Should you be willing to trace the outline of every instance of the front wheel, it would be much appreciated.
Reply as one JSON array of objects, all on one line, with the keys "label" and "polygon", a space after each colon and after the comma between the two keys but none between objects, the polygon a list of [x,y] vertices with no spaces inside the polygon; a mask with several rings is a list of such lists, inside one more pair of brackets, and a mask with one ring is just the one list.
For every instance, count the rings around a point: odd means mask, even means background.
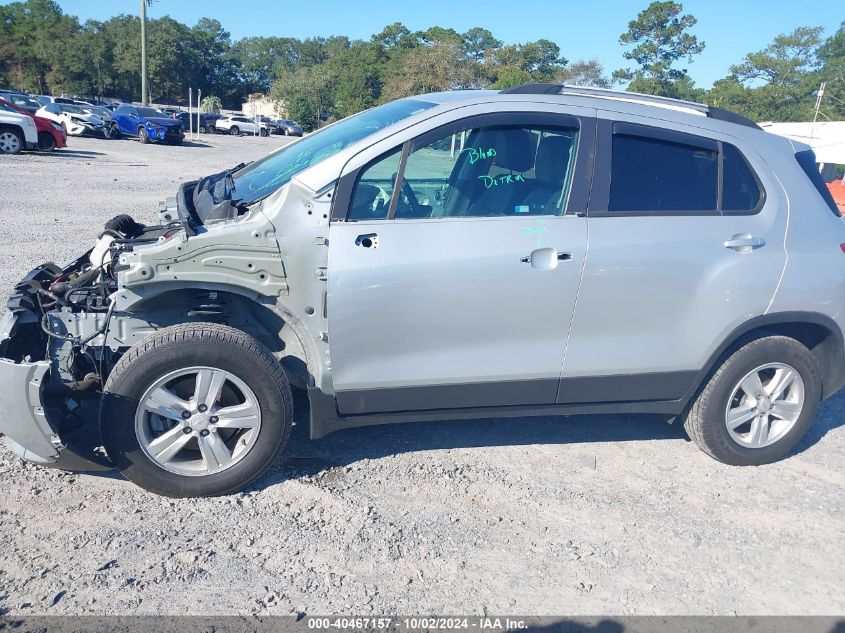
[{"label": "front wheel", "polygon": [[236,136],[240,134],[240,130],[239,130],[238,126],[232,126],[229,131],[230,136],[231,135],[236,135]]},{"label": "front wheel", "polygon": [[259,130],[259,134],[261,137],[265,137],[268,135],[268,131],[266,129],[262,128]]},{"label": "front wheel", "polygon": [[198,131],[200,134],[204,134],[207,132],[207,128],[206,127],[201,125],[200,127],[199,125]]},{"label": "front wheel", "polygon": [[261,475],[285,444],[293,418],[292,397],[288,380],[280,364],[263,345],[243,332],[230,327],[207,323],[190,323],[165,328],[145,339],[128,351],[115,366],[105,385],[100,413],[102,439],[109,457],[125,477],[148,491],[171,497],[197,497],[229,494],[240,490]]},{"label": "front wheel", "polygon": [[52,151],[56,148],[56,144],[55,137],[51,133],[47,132],[38,132],[38,149],[45,151]]},{"label": "front wheel", "polygon": [[138,130],[138,135],[139,141],[143,144],[150,144],[151,140],[145,128],[141,126]]},{"label": "front wheel", "polygon": [[705,452],[719,461],[733,465],[759,465],[776,461],[788,453],[802,438],[813,420],[821,395],[821,378],[817,361],[808,348],[795,339],[783,336],[768,336],[750,341],[725,358],[694,401],[686,416],[684,426],[691,439]]}]

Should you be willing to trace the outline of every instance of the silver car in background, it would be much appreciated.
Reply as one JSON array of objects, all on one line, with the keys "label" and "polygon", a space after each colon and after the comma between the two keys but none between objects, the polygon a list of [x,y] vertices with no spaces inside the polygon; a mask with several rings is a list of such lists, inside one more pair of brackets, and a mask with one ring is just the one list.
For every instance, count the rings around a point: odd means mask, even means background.
[{"label": "silver car in background", "polygon": [[[727,464],[756,465],[780,459],[795,447],[813,420],[817,405],[845,384],[845,226],[821,180],[809,147],[768,133],[738,115],[704,105],[650,96],[536,83],[503,91],[446,92],[398,100],[332,124],[259,160],[186,184],[162,204],[158,226],[142,226],[126,215],[110,220],[93,249],[64,266],[43,263],[15,286],[0,334],[0,430],[9,449],[32,462],[81,469],[114,466],[145,489],[169,496],[219,495],[237,491],[262,473],[285,444],[293,420],[291,385],[308,390],[312,438],[338,430],[392,422],[583,413],[652,412],[681,421],[701,450]],[[110,465],[91,449],[103,443]]]}]

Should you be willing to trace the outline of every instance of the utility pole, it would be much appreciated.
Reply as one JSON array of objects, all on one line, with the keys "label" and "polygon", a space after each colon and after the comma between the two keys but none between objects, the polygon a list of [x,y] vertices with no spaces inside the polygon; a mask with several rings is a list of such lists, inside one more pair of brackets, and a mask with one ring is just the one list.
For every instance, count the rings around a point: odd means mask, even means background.
[{"label": "utility pole", "polygon": [[817,95],[814,112],[814,117],[809,139],[812,140],[814,133],[816,125],[817,120],[825,92],[826,82],[821,82]]},{"label": "utility pole", "polygon": [[151,0],[140,0],[141,32],[141,91],[142,89],[141,102],[142,105],[148,105],[147,76],[146,32],[146,7],[149,2],[151,5]]}]

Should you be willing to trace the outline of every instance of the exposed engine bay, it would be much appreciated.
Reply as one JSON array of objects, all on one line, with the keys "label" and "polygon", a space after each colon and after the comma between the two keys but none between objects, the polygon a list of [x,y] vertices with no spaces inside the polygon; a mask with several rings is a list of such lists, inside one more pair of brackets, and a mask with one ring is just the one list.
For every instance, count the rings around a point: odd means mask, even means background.
[{"label": "exposed engine bay", "polygon": [[[96,401],[108,372],[124,350],[118,341],[106,341],[115,306],[112,297],[117,288],[117,263],[120,255],[140,245],[155,242],[180,228],[179,224],[146,227],[127,215],[119,215],[106,223],[93,248],[65,267],[46,262],[33,270],[15,286],[6,306],[16,321],[0,341],[0,357],[18,363],[48,362],[41,393],[47,418],[65,444],[96,412]],[[85,449],[86,458],[97,462],[97,456]]]},{"label": "exposed engine bay", "polygon": [[[130,348],[167,327],[192,323],[212,323],[232,327],[258,340],[281,363],[291,384],[304,387],[331,385],[326,318],[327,215],[330,196],[314,197],[314,192],[298,184],[283,189],[281,200],[274,200],[273,212],[286,201],[296,212],[285,220],[284,240],[277,231],[277,215],[267,216],[262,202],[242,205],[234,186],[233,174],[245,166],[239,166],[180,186],[177,195],[160,204],[158,222],[145,226],[126,214],[117,216],[104,225],[91,249],[63,267],[49,261],[32,270],[14,287],[0,322],[0,410],[8,413],[0,424],[0,442],[26,461],[72,470],[110,469],[112,465],[102,447],[101,429],[112,422],[101,417],[101,408],[113,369]],[[288,267],[296,271],[296,293],[291,289]],[[303,317],[316,326],[310,331]]]}]

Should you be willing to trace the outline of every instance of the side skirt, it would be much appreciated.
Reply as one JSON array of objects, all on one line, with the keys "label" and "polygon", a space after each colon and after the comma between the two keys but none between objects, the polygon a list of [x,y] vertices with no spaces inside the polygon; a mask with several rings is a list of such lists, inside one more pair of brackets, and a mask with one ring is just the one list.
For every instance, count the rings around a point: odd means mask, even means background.
[{"label": "side skirt", "polygon": [[342,416],[339,414],[335,397],[324,393],[319,388],[309,387],[308,392],[310,407],[310,439],[318,439],[339,430],[386,424],[452,420],[456,421],[476,419],[575,415],[580,414],[608,414],[645,413],[662,414],[673,417],[681,413],[686,405],[686,399],[630,402],[610,402],[546,405],[536,405],[442,409],[422,411],[410,411]]}]

